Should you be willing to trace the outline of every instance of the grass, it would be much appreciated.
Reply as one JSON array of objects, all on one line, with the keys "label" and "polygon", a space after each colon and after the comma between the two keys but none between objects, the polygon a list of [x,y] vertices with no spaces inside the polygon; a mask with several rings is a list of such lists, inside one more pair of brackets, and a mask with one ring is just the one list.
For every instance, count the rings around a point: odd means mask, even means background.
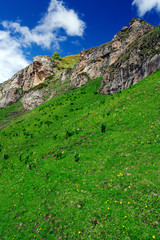
[{"label": "grass", "polygon": [[[113,96],[101,95],[96,93],[100,86],[101,78],[90,80],[85,86],[66,93],[51,100],[15,119],[9,125],[0,131],[1,187],[0,203],[1,209],[0,239],[27,239],[47,240],[52,239],[108,239],[159,239],[160,232],[159,225],[159,166],[160,120],[159,116],[160,70],[130,88]],[[2,124],[4,116],[8,119],[7,114],[13,111],[12,107],[0,110]]]},{"label": "grass", "polygon": [[23,107],[22,103],[20,102],[18,102],[4,109],[0,109],[0,129],[4,128],[12,123],[13,120],[14,122],[14,118],[15,119],[19,116],[23,115],[27,112],[26,111]]},{"label": "grass", "polygon": [[79,61],[80,54],[76,54],[78,55],[72,55],[61,58],[61,60],[57,61],[58,63],[58,68],[61,69],[73,68],[75,64]]}]

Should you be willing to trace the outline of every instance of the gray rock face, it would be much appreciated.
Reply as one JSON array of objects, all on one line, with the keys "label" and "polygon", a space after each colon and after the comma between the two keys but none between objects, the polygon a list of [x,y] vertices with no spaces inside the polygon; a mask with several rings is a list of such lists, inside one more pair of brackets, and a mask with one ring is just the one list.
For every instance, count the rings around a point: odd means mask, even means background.
[{"label": "gray rock face", "polygon": [[134,19],[130,22],[129,27],[124,27],[120,32],[115,35],[112,41],[108,43],[101,46],[82,51],[80,55],[79,63],[77,65],[71,77],[71,81],[76,85],[77,81],[76,80],[77,75],[78,75],[84,72],[87,73],[90,78],[95,78],[103,75],[104,69],[104,67],[109,66],[115,62],[132,43],[136,40],[140,38],[145,34],[148,33],[154,29],[155,27],[148,23],[140,19]]},{"label": "gray rock face", "polygon": [[68,68],[69,69],[66,69],[62,72],[61,77],[61,81],[62,83],[66,82],[67,79],[69,79],[72,72],[72,69]]},{"label": "gray rock face", "polygon": [[9,89],[4,96],[1,92],[0,97],[1,99],[0,104],[1,108],[5,108],[5,107],[13,104],[20,98],[20,94],[18,90],[14,88],[10,89]]},{"label": "gray rock face", "polygon": [[10,80],[1,84],[0,87],[1,91],[0,92],[0,108],[3,108],[8,106],[14,103],[19,100],[19,99],[22,95],[22,92],[28,91],[30,89],[38,85],[44,81],[46,77],[50,76],[53,72],[53,65],[52,60],[50,57],[46,56],[38,56],[34,58],[33,59],[33,63],[13,76]]},{"label": "gray rock face", "polygon": [[78,75],[75,80],[74,83],[75,86],[80,87],[84,85],[89,81],[89,77],[87,73],[82,73]]},{"label": "gray rock face", "polygon": [[149,34],[144,36],[144,37],[135,43],[132,44],[117,61],[105,70],[103,77],[103,79],[99,93],[106,94],[113,94],[119,91],[123,90],[136,83],[148,76],[158,69],[160,68],[160,29],[158,28]]},{"label": "gray rock face", "polygon": [[30,110],[31,110],[38,106],[44,102],[44,95],[42,90],[38,90],[36,91],[31,91],[25,94],[23,98],[22,97],[21,101],[25,109]]}]

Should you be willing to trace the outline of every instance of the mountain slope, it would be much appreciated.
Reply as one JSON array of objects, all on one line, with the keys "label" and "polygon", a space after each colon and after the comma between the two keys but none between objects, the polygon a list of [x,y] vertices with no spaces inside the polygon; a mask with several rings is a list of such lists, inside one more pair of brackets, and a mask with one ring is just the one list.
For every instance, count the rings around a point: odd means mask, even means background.
[{"label": "mountain slope", "polygon": [[155,27],[141,19],[136,18],[129,23],[129,27],[124,27],[114,36],[113,40],[106,44],[83,51],[78,55],[69,56],[58,60],[47,56],[38,56],[33,59],[33,63],[13,76],[9,81],[0,84],[0,109],[11,105],[20,100],[22,102],[24,109],[31,110],[42,103],[67,91],[73,87],[80,87],[86,84],[91,79],[99,77],[103,77],[102,83],[98,92],[104,94],[112,94],[125,89],[141,80],[160,68],[160,27]]},{"label": "mountain slope", "polygon": [[[33,110],[15,119],[10,126],[4,128],[0,131],[1,187],[0,201],[1,209],[0,239],[7,239],[140,239],[158,239],[159,233],[159,205],[158,201],[159,185],[159,165],[160,121],[159,117],[160,69],[153,74],[135,85],[114,95],[106,95],[96,94],[101,84],[101,78],[90,80],[85,86],[52,99]],[[4,109],[0,109],[3,113],[11,111],[11,107]]]}]

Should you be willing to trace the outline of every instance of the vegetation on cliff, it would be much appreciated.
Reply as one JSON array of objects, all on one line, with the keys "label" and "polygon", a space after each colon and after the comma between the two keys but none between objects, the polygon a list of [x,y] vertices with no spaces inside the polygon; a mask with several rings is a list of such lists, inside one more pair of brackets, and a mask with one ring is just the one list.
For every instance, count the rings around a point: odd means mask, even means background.
[{"label": "vegetation on cliff", "polygon": [[[0,123],[2,128],[0,132],[0,146],[1,172],[0,176],[1,186],[1,193],[0,197],[1,213],[0,238],[5,239],[80,239],[158,239],[159,233],[159,205],[158,201],[159,185],[159,161],[160,125],[159,114],[160,70],[143,80],[120,93],[114,95],[103,95],[97,94],[102,78],[91,80],[84,86],[52,99],[24,115],[11,120],[12,113],[21,111],[19,103],[4,109],[0,109]],[[8,122],[9,126],[4,128],[4,119]]]}]

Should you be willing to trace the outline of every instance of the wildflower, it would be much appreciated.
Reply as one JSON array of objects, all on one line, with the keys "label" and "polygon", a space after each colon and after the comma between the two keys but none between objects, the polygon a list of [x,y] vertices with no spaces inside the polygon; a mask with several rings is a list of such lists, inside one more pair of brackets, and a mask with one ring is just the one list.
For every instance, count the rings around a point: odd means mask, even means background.
[{"label": "wildflower", "polygon": [[156,238],[153,234],[152,238],[155,239]]},{"label": "wildflower", "polygon": [[130,202],[127,203],[130,204]]},{"label": "wildflower", "polygon": [[118,177],[123,176],[123,174],[121,173],[117,175]]},{"label": "wildflower", "polygon": [[79,235],[81,233],[79,230]]},{"label": "wildflower", "polygon": [[106,208],[109,210],[109,207]]},{"label": "wildflower", "polygon": [[117,201],[114,202],[117,203]]},{"label": "wildflower", "polygon": [[128,188],[131,188],[131,186],[128,186]]},{"label": "wildflower", "polygon": [[119,203],[122,204],[122,202]]}]

